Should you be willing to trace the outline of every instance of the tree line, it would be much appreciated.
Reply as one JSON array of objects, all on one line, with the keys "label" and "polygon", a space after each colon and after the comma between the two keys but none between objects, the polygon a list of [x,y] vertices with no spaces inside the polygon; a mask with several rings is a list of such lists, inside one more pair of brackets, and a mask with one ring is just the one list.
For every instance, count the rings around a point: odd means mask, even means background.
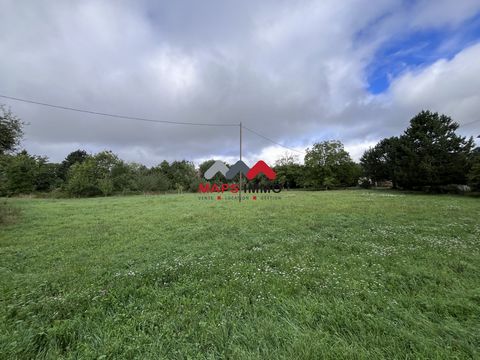
[{"label": "tree line", "polygon": [[[403,135],[382,140],[374,147],[365,152],[359,163],[355,163],[340,141],[333,140],[316,143],[307,150],[302,165],[297,156],[286,154],[276,161],[274,168],[277,174],[276,182],[285,188],[328,189],[361,185],[368,187],[380,181],[391,180],[394,187],[408,189],[433,189],[443,185],[468,183],[478,191],[480,183],[480,155],[478,149],[474,149],[473,138],[467,139],[454,134],[459,126],[448,117],[427,111],[419,114],[411,120],[410,125]],[[90,155],[84,150],[72,151],[61,163],[52,163],[45,157],[33,155],[18,149],[23,133],[23,122],[9,110],[0,105],[0,196],[37,193],[48,193],[58,196],[86,197],[117,194],[196,191],[206,170],[213,164],[214,160],[208,160],[196,167],[192,162],[184,160],[170,162],[164,161],[152,168],[141,164],[125,162],[109,150]],[[227,182],[220,173],[211,182]],[[261,184],[268,182],[265,177],[255,180]]]},{"label": "tree line", "polygon": [[364,153],[360,161],[365,177],[372,182],[391,180],[394,188],[414,190],[422,190],[430,192],[447,192],[452,185],[468,184],[475,190],[480,190],[480,148],[474,148],[474,142],[473,137],[468,138],[460,136],[455,132],[460,126],[449,117],[428,111],[422,111],[411,119],[409,126],[402,135],[383,139],[375,146]]}]

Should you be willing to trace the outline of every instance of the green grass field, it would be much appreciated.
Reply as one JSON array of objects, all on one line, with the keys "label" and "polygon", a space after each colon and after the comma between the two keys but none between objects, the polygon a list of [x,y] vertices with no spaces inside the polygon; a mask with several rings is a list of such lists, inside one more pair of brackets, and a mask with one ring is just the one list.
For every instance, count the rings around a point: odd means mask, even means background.
[{"label": "green grass field", "polygon": [[142,196],[62,200],[28,199],[10,199],[6,202],[19,210],[16,222],[0,226],[1,317],[0,334],[0,359],[24,358],[179,359],[195,358],[272,359],[366,358],[480,358],[480,200],[472,198],[451,196],[429,196],[377,191],[333,191],[328,192],[283,192],[281,200],[237,203],[233,201],[202,201],[195,195]]}]

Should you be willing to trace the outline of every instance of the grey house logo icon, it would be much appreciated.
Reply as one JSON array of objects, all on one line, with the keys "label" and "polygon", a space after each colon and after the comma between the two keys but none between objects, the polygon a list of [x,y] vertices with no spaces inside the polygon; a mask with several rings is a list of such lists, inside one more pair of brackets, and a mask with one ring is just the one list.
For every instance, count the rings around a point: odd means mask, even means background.
[{"label": "grey house logo icon", "polygon": [[242,160],[239,160],[229,169],[225,176],[228,180],[232,179],[239,173],[245,176],[246,176],[250,169]]},{"label": "grey house logo icon", "polygon": [[[207,182],[205,183],[201,182],[198,189],[200,193],[222,193],[229,191],[232,193],[239,193],[238,201],[241,201],[242,197],[241,195],[242,191],[268,193],[271,191],[277,193],[281,191],[281,187],[278,183],[264,184],[256,183],[242,184],[242,177],[245,176],[247,180],[252,181],[260,174],[264,175],[268,180],[273,181],[276,177],[275,171],[268,166],[263,160],[259,160],[251,169],[241,159],[229,168],[228,165],[221,161],[217,160],[205,171],[204,178],[208,180],[214,179],[215,175],[219,173],[223,175],[228,180],[233,180],[238,174],[242,175],[239,178],[239,184],[235,183],[225,182],[221,184]],[[221,195],[217,195],[217,201],[222,199]],[[251,199],[255,200],[258,198],[254,195]]]},{"label": "grey house logo icon", "polygon": [[276,173],[262,160],[258,161],[251,169],[241,160],[239,160],[233,165],[229,168],[224,162],[217,160],[212,165],[204,174],[204,178],[208,180],[212,179],[216,174],[220,172],[228,180],[232,180],[237,174],[241,174],[245,176],[248,180],[251,180],[261,173],[265,175],[268,179],[273,180],[276,178]]},{"label": "grey house logo icon", "polygon": [[212,179],[219,171],[222,175],[226,176],[226,175],[229,170],[225,163],[219,160],[217,160],[212,165],[204,174],[205,179]]},{"label": "grey house logo icon", "polygon": [[205,179],[210,180],[219,172],[224,175],[227,180],[231,180],[239,173],[246,176],[250,168],[241,160],[237,161],[234,165],[229,168],[227,166],[224,162],[217,160],[204,174]]}]

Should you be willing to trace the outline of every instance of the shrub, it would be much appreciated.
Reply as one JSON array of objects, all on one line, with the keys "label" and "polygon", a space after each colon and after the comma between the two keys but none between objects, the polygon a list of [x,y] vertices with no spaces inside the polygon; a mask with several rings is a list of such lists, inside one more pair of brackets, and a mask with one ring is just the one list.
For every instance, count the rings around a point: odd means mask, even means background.
[{"label": "shrub", "polygon": [[103,178],[98,181],[98,187],[104,196],[108,196],[112,194],[114,189],[114,186],[112,180],[108,178]]},{"label": "shrub", "polygon": [[473,165],[468,175],[468,183],[472,189],[476,191],[480,191],[480,159],[478,159]]},{"label": "shrub", "polygon": [[95,160],[89,159],[81,163],[77,163],[70,168],[68,175],[68,180],[66,186],[66,190],[70,196],[97,196],[102,194],[102,192],[98,185]]},{"label": "shrub", "polygon": [[145,193],[150,192],[163,191],[167,191],[170,186],[168,179],[164,175],[160,173],[153,173],[149,174],[145,174],[137,176],[135,180],[135,187],[140,191]]}]

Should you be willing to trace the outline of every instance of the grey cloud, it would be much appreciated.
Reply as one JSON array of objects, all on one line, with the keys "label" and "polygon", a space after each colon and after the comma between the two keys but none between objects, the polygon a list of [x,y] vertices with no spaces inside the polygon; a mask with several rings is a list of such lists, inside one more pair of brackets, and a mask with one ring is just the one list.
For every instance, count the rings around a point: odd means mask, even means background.
[{"label": "grey cloud", "polygon": [[[431,20],[428,2],[423,1],[409,8],[402,8],[397,1],[379,0],[373,3],[365,1],[236,2],[230,1],[198,2],[97,2],[25,2],[3,1],[0,16],[0,52],[8,55],[0,57],[0,93],[97,111],[176,121],[224,123],[240,122],[287,146],[307,147],[312,141],[336,137],[348,144],[361,144],[400,132],[419,105],[415,103],[405,104],[402,100],[407,94],[393,90],[386,96],[374,97],[366,92],[366,67],[379,46],[392,36],[427,23],[431,26],[454,25],[471,16],[479,7],[465,0],[452,12],[447,2],[442,2],[435,11],[438,21]],[[58,162],[70,151],[81,147],[92,152],[110,148],[126,159],[152,165],[164,159],[236,158],[238,151],[238,128],[206,128],[145,123],[73,113],[1,100],[31,125],[26,128],[25,147],[30,151],[48,156]],[[273,145],[246,131],[245,136],[245,155],[253,158]],[[435,98],[443,95],[428,88],[422,96],[427,104],[438,104]],[[451,93],[457,98],[466,99],[476,88],[459,83],[465,90]],[[460,121],[466,112],[456,111]]]}]

